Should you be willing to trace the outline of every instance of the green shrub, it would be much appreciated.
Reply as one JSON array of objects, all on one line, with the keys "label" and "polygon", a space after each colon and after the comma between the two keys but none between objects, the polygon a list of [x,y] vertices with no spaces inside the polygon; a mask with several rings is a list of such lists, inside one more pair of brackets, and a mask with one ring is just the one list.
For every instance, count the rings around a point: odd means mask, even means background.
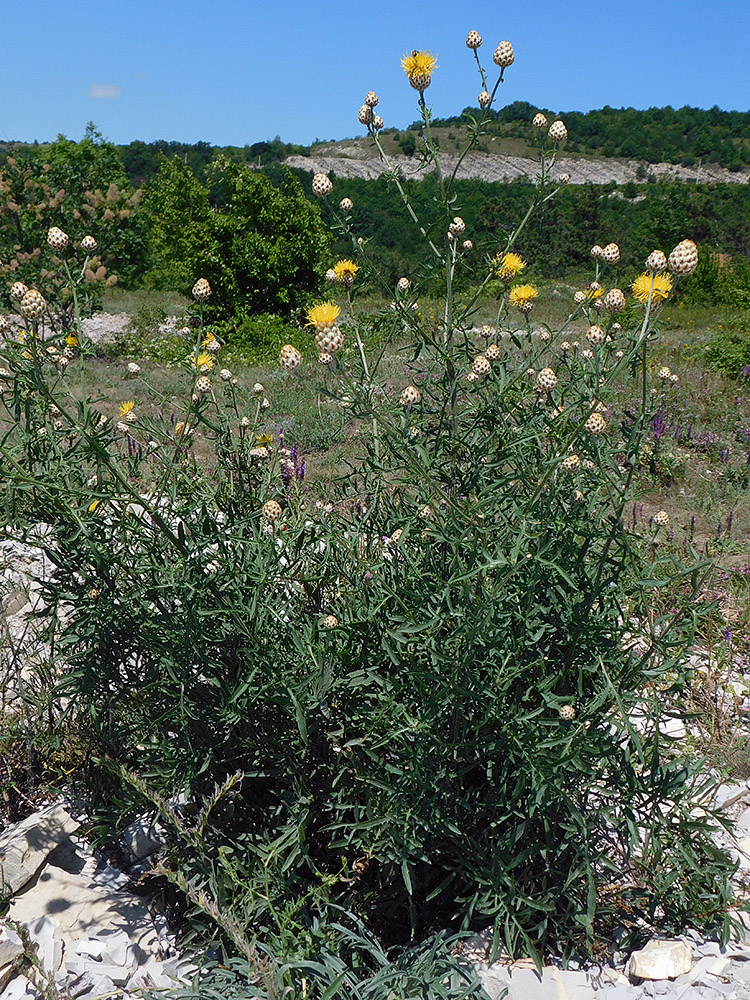
[{"label": "green shrub", "polygon": [[103,139],[90,122],[82,140],[77,143],[60,136],[48,145],[22,148],[6,159],[0,170],[0,273],[8,282],[22,280],[39,288],[48,299],[62,292],[66,283],[60,280],[60,258],[47,247],[47,231],[53,226],[63,228],[76,248],[85,235],[94,235],[98,244],[96,256],[87,262],[91,283],[120,282],[127,286],[137,284],[143,274],[148,256],[148,219],[140,208],[141,192],[133,189],[124,172],[115,147]]},{"label": "green shrub", "polygon": [[276,188],[264,174],[219,155],[207,168],[207,184],[202,184],[179,158],[163,159],[159,172],[146,186],[145,203],[151,216],[154,263],[152,283],[159,287],[177,288],[189,294],[197,275],[207,278],[214,292],[205,310],[208,318],[224,320],[261,313],[273,313],[288,316],[308,302],[311,292],[319,286],[327,263],[328,235],[321,222],[319,209],[304,197],[299,182],[286,170],[282,184]]},{"label": "green shrub", "polygon": [[736,378],[742,371],[750,366],[750,313],[742,331],[731,329],[722,330],[713,336],[706,348],[706,358],[712,367]]},{"label": "green shrub", "polygon": [[214,324],[213,329],[218,337],[227,343],[231,357],[238,357],[252,363],[277,359],[282,345],[290,342],[296,345],[310,347],[310,337],[299,326],[290,322],[288,318],[272,314],[261,313],[254,315],[237,315],[227,322]]}]

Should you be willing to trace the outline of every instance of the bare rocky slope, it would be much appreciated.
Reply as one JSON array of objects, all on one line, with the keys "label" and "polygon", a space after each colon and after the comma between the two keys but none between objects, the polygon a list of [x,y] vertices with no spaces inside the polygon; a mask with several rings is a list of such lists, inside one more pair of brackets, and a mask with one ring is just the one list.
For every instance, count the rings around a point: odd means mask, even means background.
[{"label": "bare rocky slope", "polygon": [[[572,184],[594,184],[643,182],[644,174],[667,180],[709,183],[749,183],[750,169],[734,172],[715,164],[688,167],[666,163],[651,164],[638,160],[576,157],[561,155],[554,165],[554,175],[568,173]],[[418,158],[401,155],[391,156],[387,165],[363,145],[352,142],[331,147],[326,151],[333,155],[291,156],[284,161],[289,166],[312,172],[335,173],[338,177],[373,179],[390,170],[398,173],[400,177],[420,179],[426,172]],[[472,151],[465,157],[458,170],[457,177],[493,182],[511,181],[521,177],[535,178],[540,170],[535,158]],[[440,154],[441,169],[446,173],[452,173],[458,158],[455,154]]]}]

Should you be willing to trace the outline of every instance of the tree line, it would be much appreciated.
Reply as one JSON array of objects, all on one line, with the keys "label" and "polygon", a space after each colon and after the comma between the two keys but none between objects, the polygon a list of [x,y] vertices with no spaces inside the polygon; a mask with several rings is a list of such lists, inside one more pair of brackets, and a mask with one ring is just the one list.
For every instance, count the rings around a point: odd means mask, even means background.
[{"label": "tree line", "polygon": [[[400,195],[384,176],[375,180],[335,178],[335,195],[324,204],[312,196],[310,174],[273,161],[249,169],[246,159],[203,148],[204,160],[193,165],[183,152],[160,153],[156,172],[140,185],[132,183],[119,149],[107,141],[91,125],[79,143],[61,136],[54,143],[12,149],[0,164],[0,280],[0,297],[8,305],[7,287],[14,280],[37,282],[54,271],[45,239],[50,226],[60,226],[75,240],[90,232],[100,244],[90,269],[98,281],[189,292],[196,275],[207,276],[218,289],[212,303],[226,315],[291,315],[324,289],[324,274],[335,258],[355,255],[356,247],[336,237],[336,205],[344,195],[353,199],[353,233],[364,241],[366,255],[385,281],[372,287],[392,288],[401,275],[416,276],[423,257],[418,229],[404,211]],[[657,183],[566,186],[530,219],[515,247],[529,263],[528,277],[565,279],[590,265],[590,246],[614,241],[621,245],[624,265],[637,269],[653,248],[668,249],[686,236],[732,260],[738,275],[750,257],[750,186],[738,184]],[[458,180],[453,211],[463,217],[475,249],[460,281],[480,280],[486,257],[504,248],[508,233],[525,212],[533,194],[528,179],[505,183]],[[405,182],[416,210],[430,234],[441,240],[445,220],[436,213],[437,181],[431,175],[423,180]],[[711,294],[708,274],[701,293]]]}]

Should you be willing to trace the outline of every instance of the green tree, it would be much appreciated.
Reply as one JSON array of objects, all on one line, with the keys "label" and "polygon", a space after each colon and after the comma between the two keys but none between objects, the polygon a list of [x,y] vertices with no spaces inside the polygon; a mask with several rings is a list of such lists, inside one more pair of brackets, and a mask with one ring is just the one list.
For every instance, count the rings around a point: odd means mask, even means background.
[{"label": "green tree", "polygon": [[54,267],[47,267],[38,275],[38,262],[54,265],[55,260],[46,243],[47,231],[55,225],[65,231],[76,246],[84,235],[93,235],[98,245],[96,271],[103,267],[111,280],[117,279],[128,285],[137,284],[146,268],[148,253],[148,226],[146,217],[139,209],[141,195],[129,183],[115,146],[104,139],[90,122],[82,140],[78,143],[61,135],[51,144],[20,147],[7,157],[0,170],[0,258],[3,262],[2,273],[10,280],[37,280],[49,294],[52,290],[50,282]]},{"label": "green tree", "polygon": [[318,286],[328,262],[329,236],[321,220],[319,208],[305,197],[300,183],[285,169],[277,186],[268,177],[220,154],[207,170],[207,184],[200,183],[189,166],[178,158],[164,159],[159,172],[146,188],[146,201],[153,225],[154,283],[180,288],[188,293],[197,277],[207,277],[214,291],[208,309],[218,318],[270,312],[288,315],[305,304],[311,292]]}]

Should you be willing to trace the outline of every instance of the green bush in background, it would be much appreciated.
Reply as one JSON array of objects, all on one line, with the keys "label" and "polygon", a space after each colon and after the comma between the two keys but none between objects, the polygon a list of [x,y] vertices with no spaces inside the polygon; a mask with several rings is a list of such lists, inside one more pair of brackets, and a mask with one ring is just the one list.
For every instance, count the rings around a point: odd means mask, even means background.
[{"label": "green bush in background", "polygon": [[163,287],[177,288],[188,294],[197,275],[207,278],[215,292],[206,311],[210,319],[228,320],[236,316],[270,313],[288,316],[305,305],[321,281],[328,263],[329,236],[321,221],[319,209],[306,198],[298,181],[287,172],[281,185],[276,188],[266,176],[220,156],[208,168],[205,186],[180,159],[163,160],[160,170],[146,188],[145,205],[151,217],[154,262],[153,281]]}]

